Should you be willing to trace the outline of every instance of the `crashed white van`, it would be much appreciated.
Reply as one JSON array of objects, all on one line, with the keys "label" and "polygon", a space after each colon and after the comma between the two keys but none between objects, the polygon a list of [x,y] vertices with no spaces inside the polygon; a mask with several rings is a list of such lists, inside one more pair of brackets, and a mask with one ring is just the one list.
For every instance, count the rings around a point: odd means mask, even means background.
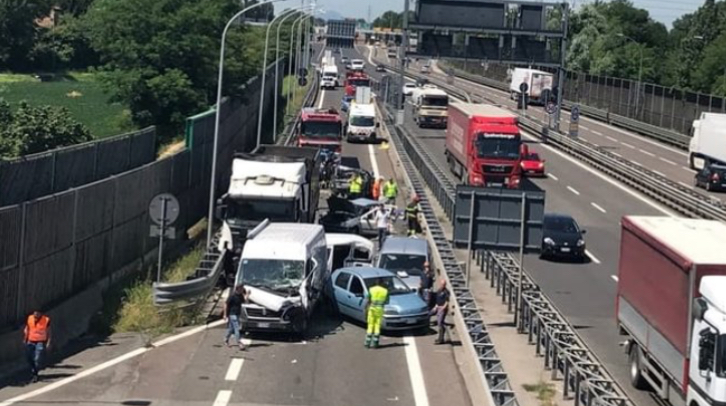
[{"label": "crashed white van", "polygon": [[328,264],[328,250],[324,231],[321,225],[294,223],[270,223],[266,220],[249,235],[243,249],[236,278],[236,284],[243,283],[250,294],[250,302],[243,305],[242,328],[249,331],[278,331],[302,334],[307,330],[309,320],[318,301],[322,298],[323,290],[330,276]]}]

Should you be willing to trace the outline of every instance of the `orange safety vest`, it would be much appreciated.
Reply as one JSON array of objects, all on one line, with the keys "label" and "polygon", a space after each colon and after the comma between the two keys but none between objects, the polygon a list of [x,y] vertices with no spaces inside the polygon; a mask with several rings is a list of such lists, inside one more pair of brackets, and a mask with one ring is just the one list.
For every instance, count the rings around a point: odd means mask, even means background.
[{"label": "orange safety vest", "polygon": [[375,180],[372,186],[372,190],[371,193],[372,197],[374,200],[378,200],[380,196],[380,186],[381,188],[380,180],[376,179],[378,180]]},{"label": "orange safety vest", "polygon": [[48,330],[50,322],[49,316],[42,315],[39,319],[35,319],[34,315],[31,314],[28,318],[26,324],[27,330],[26,337],[27,341],[32,342],[46,342],[48,339]]}]

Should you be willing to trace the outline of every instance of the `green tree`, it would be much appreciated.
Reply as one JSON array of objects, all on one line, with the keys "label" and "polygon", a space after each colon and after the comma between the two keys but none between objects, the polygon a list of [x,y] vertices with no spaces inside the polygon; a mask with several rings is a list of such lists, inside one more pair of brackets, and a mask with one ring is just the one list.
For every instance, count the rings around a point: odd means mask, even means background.
[{"label": "green tree", "polygon": [[0,120],[2,127],[0,134],[0,153],[4,156],[19,156],[41,152],[64,146],[90,141],[92,137],[88,129],[83,125],[73,119],[69,111],[63,107],[45,106],[32,106],[25,102],[21,102],[19,107],[15,112],[11,112],[8,104],[0,100]]},{"label": "green tree", "polygon": [[28,57],[33,45],[36,32],[36,19],[46,15],[50,9],[49,2],[42,0],[35,1],[17,0],[0,0],[0,69],[28,70]]},{"label": "green tree", "polygon": [[388,10],[380,16],[373,21],[373,27],[380,28],[402,28],[402,19],[403,13]]},{"label": "green tree", "polygon": [[723,33],[707,46],[703,51],[703,56],[697,68],[693,74],[693,87],[704,92],[713,93],[726,96],[726,33]]}]

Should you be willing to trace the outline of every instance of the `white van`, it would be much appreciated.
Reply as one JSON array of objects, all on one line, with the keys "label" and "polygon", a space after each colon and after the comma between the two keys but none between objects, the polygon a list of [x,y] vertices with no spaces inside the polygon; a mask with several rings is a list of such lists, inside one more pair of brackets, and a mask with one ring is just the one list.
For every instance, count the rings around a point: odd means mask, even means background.
[{"label": "white van", "polygon": [[329,268],[331,273],[335,270],[343,267],[362,266],[371,266],[375,256],[375,245],[371,240],[356,234],[334,233],[327,233],[326,237],[329,261]]},{"label": "white van", "polygon": [[250,302],[243,305],[243,316],[241,322],[243,328],[252,331],[282,331],[302,334],[307,330],[308,322],[330,276],[326,239],[323,227],[319,225],[296,223],[272,223],[265,221],[248,235],[240,260],[236,280],[237,284],[243,283],[250,294]]},{"label": "white van", "polygon": [[346,134],[348,142],[359,141],[374,141],[377,136],[376,131],[380,125],[376,118],[375,106],[372,104],[365,104],[351,103],[351,104],[348,114],[348,118]]},{"label": "white van", "polygon": [[324,65],[322,72],[321,80],[320,84],[321,88],[334,89],[339,86],[338,79],[338,69],[336,65]]}]

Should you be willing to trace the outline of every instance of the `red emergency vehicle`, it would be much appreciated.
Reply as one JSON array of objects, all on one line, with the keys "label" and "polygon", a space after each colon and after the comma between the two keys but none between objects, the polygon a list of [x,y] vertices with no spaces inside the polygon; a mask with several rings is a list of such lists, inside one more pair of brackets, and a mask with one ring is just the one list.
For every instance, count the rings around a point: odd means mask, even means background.
[{"label": "red emergency vehicle", "polygon": [[334,109],[326,109],[304,108],[301,113],[301,122],[298,133],[298,146],[303,147],[316,147],[330,149],[336,152],[341,152],[342,148],[342,120],[338,112]]},{"label": "red emergency vehicle", "polygon": [[357,71],[348,71],[346,74],[345,87],[345,91],[347,96],[355,96],[356,92],[356,88],[359,86],[364,87],[371,87],[371,82],[370,78],[365,72]]}]

